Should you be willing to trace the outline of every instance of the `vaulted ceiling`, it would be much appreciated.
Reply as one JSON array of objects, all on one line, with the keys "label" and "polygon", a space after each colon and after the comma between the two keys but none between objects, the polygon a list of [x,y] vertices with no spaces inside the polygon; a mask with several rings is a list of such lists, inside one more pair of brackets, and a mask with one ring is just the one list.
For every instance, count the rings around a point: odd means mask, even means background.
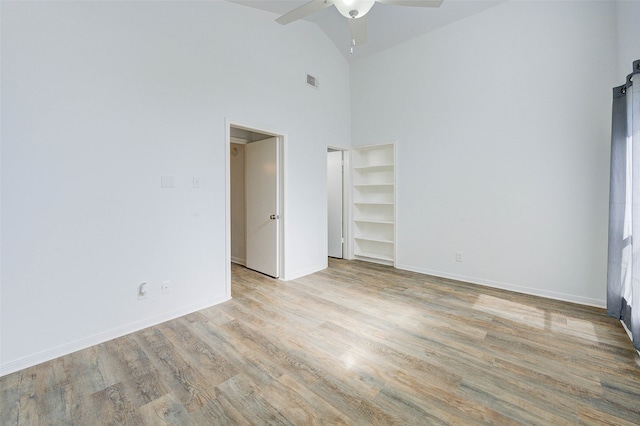
[{"label": "vaulted ceiling", "polygon": [[[445,0],[439,8],[408,7],[396,6],[380,3],[376,3],[367,15],[368,23],[368,39],[366,43],[355,48],[353,54],[349,53],[351,40],[347,19],[340,14],[335,7],[329,7],[316,13],[304,19],[316,24],[323,30],[345,57],[348,61],[352,62],[367,56],[394,46],[423,34],[478,13],[502,3],[507,0]],[[273,13],[273,20],[305,3],[309,0],[227,0],[236,3]]]}]

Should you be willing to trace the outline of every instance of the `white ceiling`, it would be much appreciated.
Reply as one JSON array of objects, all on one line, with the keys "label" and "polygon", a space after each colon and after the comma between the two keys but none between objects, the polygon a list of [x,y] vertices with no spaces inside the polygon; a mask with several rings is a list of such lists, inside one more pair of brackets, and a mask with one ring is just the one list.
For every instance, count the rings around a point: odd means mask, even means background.
[{"label": "white ceiling", "polygon": [[[349,54],[351,38],[347,21],[333,6],[318,12],[306,18],[307,21],[316,23],[327,35],[344,55],[347,60],[351,62],[399,44],[403,42],[436,29],[478,13],[502,3],[507,0],[444,0],[443,4],[438,8],[393,6],[381,3],[376,3],[367,15],[368,21],[368,39],[366,43],[355,48],[353,54]],[[273,13],[274,21],[277,17],[295,9],[309,0],[227,0],[229,1]]]}]

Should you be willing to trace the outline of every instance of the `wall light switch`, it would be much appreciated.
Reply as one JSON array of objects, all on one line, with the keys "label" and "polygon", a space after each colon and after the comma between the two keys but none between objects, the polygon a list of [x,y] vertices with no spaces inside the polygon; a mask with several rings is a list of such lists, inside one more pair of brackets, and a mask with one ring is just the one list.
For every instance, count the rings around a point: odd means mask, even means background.
[{"label": "wall light switch", "polygon": [[174,183],[174,176],[161,176],[161,187],[164,188],[172,188],[175,186]]},{"label": "wall light switch", "polygon": [[199,177],[193,177],[193,188],[200,188],[200,181]]}]

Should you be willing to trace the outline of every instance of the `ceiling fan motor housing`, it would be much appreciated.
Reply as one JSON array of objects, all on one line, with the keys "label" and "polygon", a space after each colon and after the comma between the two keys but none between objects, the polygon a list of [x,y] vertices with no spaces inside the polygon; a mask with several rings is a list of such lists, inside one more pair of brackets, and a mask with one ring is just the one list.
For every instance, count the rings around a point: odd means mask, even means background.
[{"label": "ceiling fan motor housing", "polygon": [[374,6],[375,0],[334,0],[333,3],[340,13],[347,18],[356,19],[354,18],[363,17]]}]

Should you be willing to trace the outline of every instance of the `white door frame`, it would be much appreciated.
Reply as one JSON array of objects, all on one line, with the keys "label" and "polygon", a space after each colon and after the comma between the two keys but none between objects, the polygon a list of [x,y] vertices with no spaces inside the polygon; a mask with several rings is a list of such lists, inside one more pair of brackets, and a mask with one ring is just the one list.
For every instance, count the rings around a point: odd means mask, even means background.
[{"label": "white door frame", "polygon": [[[327,145],[327,153],[329,149],[343,152],[343,160],[344,164],[343,169],[343,236],[344,240],[343,249],[343,259],[353,259],[353,252],[351,218],[351,195],[351,154],[348,148],[331,145]],[[325,214],[328,215],[328,194],[325,200]],[[328,227],[327,229],[327,241],[328,239]],[[328,245],[327,247],[327,258],[328,256]]]},{"label": "white door frame", "polygon": [[277,137],[279,146],[280,157],[278,174],[280,183],[280,192],[279,209],[280,213],[279,242],[280,249],[279,258],[280,280],[286,280],[285,257],[285,247],[284,243],[285,239],[286,220],[287,216],[286,211],[287,186],[285,178],[286,150],[286,146],[287,134],[282,132],[271,129],[267,129],[258,125],[228,118],[225,118],[225,227],[225,252],[226,298],[231,299],[231,225],[230,202],[230,184],[231,128],[233,127]]}]

